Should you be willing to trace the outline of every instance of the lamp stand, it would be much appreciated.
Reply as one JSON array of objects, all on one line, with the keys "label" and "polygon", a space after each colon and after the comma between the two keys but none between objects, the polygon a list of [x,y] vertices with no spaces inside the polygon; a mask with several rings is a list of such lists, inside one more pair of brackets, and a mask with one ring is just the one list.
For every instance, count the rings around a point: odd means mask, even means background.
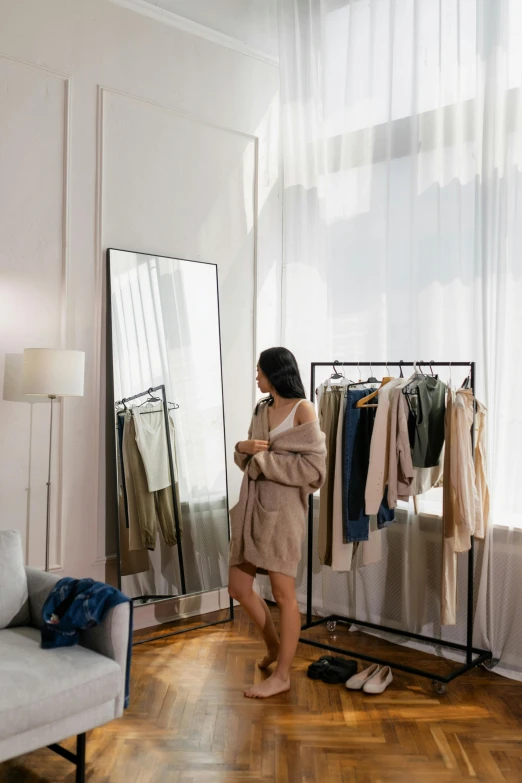
[{"label": "lamp stand", "polygon": [[53,417],[53,405],[56,395],[48,395],[51,403],[50,422],[49,453],[48,471],[47,492],[46,532],[45,547],[45,571],[48,572],[50,568],[50,534],[51,500],[51,474],[52,452]]}]

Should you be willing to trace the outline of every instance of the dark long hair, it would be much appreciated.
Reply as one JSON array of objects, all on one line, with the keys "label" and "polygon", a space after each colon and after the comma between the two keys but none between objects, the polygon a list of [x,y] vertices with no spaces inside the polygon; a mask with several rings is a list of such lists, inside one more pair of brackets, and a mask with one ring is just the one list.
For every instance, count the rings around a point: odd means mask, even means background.
[{"label": "dark long hair", "polygon": [[[305,399],[306,395],[295,356],[287,349],[283,347],[275,347],[262,352],[259,358],[259,367],[280,396],[287,399]],[[262,399],[259,404],[265,404],[272,405],[275,399],[270,394],[269,397]],[[258,404],[256,414],[259,408]]]}]

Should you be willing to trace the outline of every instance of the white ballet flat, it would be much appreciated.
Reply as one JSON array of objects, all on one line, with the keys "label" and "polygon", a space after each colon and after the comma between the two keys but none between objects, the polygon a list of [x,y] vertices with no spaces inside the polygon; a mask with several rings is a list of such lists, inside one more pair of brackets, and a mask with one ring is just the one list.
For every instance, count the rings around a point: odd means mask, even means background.
[{"label": "white ballet flat", "polygon": [[388,665],[376,673],[372,678],[367,681],[363,687],[363,691],[368,694],[379,694],[384,692],[393,680],[391,668]]},{"label": "white ballet flat", "polygon": [[353,676],[346,682],[346,688],[352,690],[361,690],[370,679],[377,675],[381,668],[376,664],[375,664]]}]

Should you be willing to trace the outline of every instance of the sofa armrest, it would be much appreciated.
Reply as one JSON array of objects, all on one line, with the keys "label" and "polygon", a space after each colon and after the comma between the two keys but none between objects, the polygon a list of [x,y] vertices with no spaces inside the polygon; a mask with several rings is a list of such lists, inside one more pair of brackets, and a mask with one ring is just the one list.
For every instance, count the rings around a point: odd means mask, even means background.
[{"label": "sofa armrest", "polygon": [[[102,623],[80,633],[80,644],[89,649],[113,660],[120,665],[121,673],[121,686],[116,705],[116,716],[121,715],[123,711],[127,670],[127,659],[129,652],[129,643],[131,631],[131,607],[129,602],[118,605],[108,611]],[[44,604],[50,592],[61,577],[53,574],[26,567],[30,608],[31,622],[34,627],[40,629],[42,625],[42,612]]]},{"label": "sofa armrest", "polygon": [[116,706],[117,715],[122,715],[124,706],[127,669],[127,660],[129,653],[129,646],[131,630],[130,603],[126,602],[119,605],[108,611],[102,623],[80,633],[80,641],[81,645],[113,660],[119,664],[121,671],[121,686]]},{"label": "sofa armrest", "polygon": [[51,573],[27,567],[25,568],[27,577],[31,622],[34,627],[40,629],[42,626],[42,612],[44,604],[48,596],[52,589],[61,577]]}]

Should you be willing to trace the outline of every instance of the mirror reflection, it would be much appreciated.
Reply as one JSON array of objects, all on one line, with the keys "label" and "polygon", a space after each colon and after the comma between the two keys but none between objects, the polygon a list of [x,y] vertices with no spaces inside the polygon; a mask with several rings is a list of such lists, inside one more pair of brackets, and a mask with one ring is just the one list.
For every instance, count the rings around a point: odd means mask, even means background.
[{"label": "mirror reflection", "polygon": [[109,249],[110,305],[113,368],[116,459],[118,484],[118,522],[119,564],[122,590],[138,602],[161,600],[171,597],[221,588],[227,584],[228,554],[228,511],[217,277],[216,265]]}]

